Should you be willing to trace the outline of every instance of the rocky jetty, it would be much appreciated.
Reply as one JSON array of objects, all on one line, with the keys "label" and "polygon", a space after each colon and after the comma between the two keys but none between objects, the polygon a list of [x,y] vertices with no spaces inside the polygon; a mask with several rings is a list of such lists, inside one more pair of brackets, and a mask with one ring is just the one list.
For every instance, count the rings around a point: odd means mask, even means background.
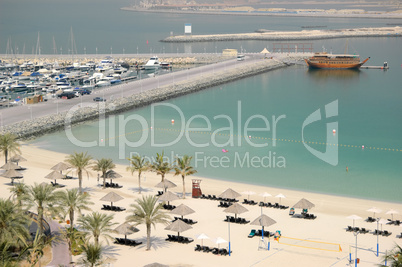
[{"label": "rocky jetty", "polygon": [[92,103],[64,113],[54,114],[12,125],[4,126],[1,132],[10,132],[16,135],[20,139],[28,139],[37,137],[47,133],[71,127],[73,125],[80,123],[103,118],[108,115],[120,113],[157,102],[168,100],[168,99],[215,86],[239,79],[258,74],[271,70],[287,66],[283,61],[276,59],[262,59],[257,63],[243,64],[237,68],[227,71],[218,72],[214,74],[202,75],[197,78],[180,82],[167,86],[158,88],[138,94],[135,94],[129,97],[119,98],[108,102]]},{"label": "rocky jetty", "polygon": [[161,40],[164,42],[195,42],[228,41],[251,40],[278,41],[286,41],[309,40],[340,38],[363,37],[402,37],[402,27],[397,26],[395,27],[367,28],[345,29],[333,30],[329,29],[317,30],[307,30],[287,32],[270,31],[261,29],[257,30],[260,32],[250,33],[228,34],[200,35],[191,35],[171,36]]}]

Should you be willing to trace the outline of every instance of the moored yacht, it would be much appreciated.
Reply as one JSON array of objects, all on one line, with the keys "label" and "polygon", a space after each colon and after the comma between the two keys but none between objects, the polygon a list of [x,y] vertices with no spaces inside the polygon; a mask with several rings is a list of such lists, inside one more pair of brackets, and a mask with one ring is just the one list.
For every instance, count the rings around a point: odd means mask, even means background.
[{"label": "moored yacht", "polygon": [[144,66],[144,69],[147,70],[153,70],[157,69],[161,67],[159,60],[157,56],[153,56],[153,58],[152,56]]}]

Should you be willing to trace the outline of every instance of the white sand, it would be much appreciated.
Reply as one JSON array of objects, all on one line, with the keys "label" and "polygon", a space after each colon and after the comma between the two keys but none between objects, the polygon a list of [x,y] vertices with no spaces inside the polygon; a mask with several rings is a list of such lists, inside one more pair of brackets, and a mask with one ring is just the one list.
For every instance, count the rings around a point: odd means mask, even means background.
[{"label": "white sand", "polygon": [[[375,254],[377,237],[371,233],[377,227],[376,223],[369,223],[363,220],[374,215],[366,210],[374,206],[384,211],[378,215],[383,218],[392,218],[384,213],[391,208],[402,212],[402,204],[341,197],[228,182],[202,178],[201,187],[203,193],[218,195],[229,187],[239,192],[250,190],[258,193],[249,197],[258,202],[264,200],[260,193],[267,192],[274,196],[281,193],[287,197],[281,200],[282,205],[293,206],[300,198],[306,198],[316,205],[310,212],[316,215],[317,219],[311,220],[292,218],[288,215],[289,210],[280,210],[272,208],[263,208],[263,213],[274,219],[277,223],[265,229],[273,232],[280,229],[283,237],[297,238],[301,240],[281,239],[283,243],[296,242],[300,246],[312,245],[324,248],[324,244],[301,241],[308,240],[341,244],[342,252],[334,252],[287,245],[271,240],[270,250],[258,250],[259,237],[248,238],[249,230],[258,228],[249,224],[230,224],[231,247],[233,252],[231,256],[216,256],[211,253],[195,252],[194,248],[196,244],[201,244],[201,240],[196,240],[194,236],[202,232],[213,238],[221,237],[228,241],[228,223],[223,221],[226,215],[232,215],[223,212],[223,208],[218,207],[219,201],[191,198],[191,177],[186,180],[187,199],[170,202],[175,206],[184,203],[197,212],[186,217],[198,221],[191,229],[180,234],[194,239],[191,244],[182,244],[164,241],[168,234],[176,233],[164,230],[165,226],[160,224],[152,229],[152,251],[145,251],[146,233],[144,225],[137,226],[141,231],[127,237],[143,242],[141,246],[131,247],[111,244],[107,249],[107,256],[113,257],[110,266],[142,266],[150,263],[157,262],[173,266],[348,266],[349,247],[355,245],[355,238],[352,232],[346,232],[345,228],[353,223],[347,216],[355,214],[364,218],[355,222],[355,226],[371,229],[370,233],[358,235],[358,256],[361,260],[360,266],[375,266],[380,263],[381,255],[378,259]],[[113,181],[124,186],[120,189],[103,189],[98,185],[96,172],[83,179],[83,186],[92,198],[94,211],[100,211],[103,204],[110,204],[98,200],[111,190],[126,198],[114,204],[129,209],[130,204],[138,197],[138,180],[136,172],[132,177],[124,165],[118,165],[116,171],[124,176]],[[28,161],[19,164],[28,168],[24,173],[24,183],[31,184],[51,181],[43,177],[51,172],[50,167],[65,159],[66,155],[48,151],[29,145],[21,146],[22,154]],[[392,249],[396,242],[402,246],[402,239],[398,238],[402,231],[402,226],[384,225],[383,229],[393,233],[389,237],[379,236],[380,252]],[[143,195],[156,194],[159,189],[154,187],[162,178],[153,173],[146,173],[142,181]],[[249,211],[239,216],[252,221],[261,214],[261,208],[257,206],[244,205]],[[166,177],[178,185],[172,192],[182,193],[181,177],[170,174]],[[102,211],[114,215],[114,221],[119,224],[124,222],[127,212]],[[78,187],[78,179],[57,181],[69,188]],[[0,192],[4,197],[9,197],[9,181],[4,180]],[[265,201],[280,202],[278,198],[268,197]],[[217,246],[210,240],[204,240],[204,245]],[[401,214],[395,214],[394,219],[402,219]],[[125,237],[115,233],[114,237]],[[241,196],[240,202],[248,196]],[[228,247],[227,242],[220,247]],[[354,248],[352,248],[352,258],[354,258]],[[337,249],[336,245],[330,248]]]}]

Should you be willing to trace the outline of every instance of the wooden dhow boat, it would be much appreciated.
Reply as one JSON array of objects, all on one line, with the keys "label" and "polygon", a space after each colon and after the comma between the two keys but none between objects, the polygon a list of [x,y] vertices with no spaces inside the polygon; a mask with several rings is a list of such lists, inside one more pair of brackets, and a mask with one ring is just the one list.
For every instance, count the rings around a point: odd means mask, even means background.
[{"label": "wooden dhow boat", "polygon": [[359,68],[371,58],[369,57],[361,62],[359,55],[337,54],[329,54],[324,52],[315,53],[312,57],[304,60],[310,68],[323,69],[355,69]]}]

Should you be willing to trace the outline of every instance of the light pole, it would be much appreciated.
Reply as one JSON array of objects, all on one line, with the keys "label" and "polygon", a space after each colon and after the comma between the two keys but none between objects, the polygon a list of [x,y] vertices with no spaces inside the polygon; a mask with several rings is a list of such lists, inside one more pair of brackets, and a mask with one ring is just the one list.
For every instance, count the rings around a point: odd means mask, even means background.
[{"label": "light pole", "polygon": [[356,238],[355,253],[355,267],[357,267],[357,237],[359,233],[359,231],[354,231],[353,233]]},{"label": "light pole", "polygon": [[229,236],[228,241],[228,251],[230,257],[231,255],[231,249],[230,234],[230,220],[228,220],[228,232]]}]

